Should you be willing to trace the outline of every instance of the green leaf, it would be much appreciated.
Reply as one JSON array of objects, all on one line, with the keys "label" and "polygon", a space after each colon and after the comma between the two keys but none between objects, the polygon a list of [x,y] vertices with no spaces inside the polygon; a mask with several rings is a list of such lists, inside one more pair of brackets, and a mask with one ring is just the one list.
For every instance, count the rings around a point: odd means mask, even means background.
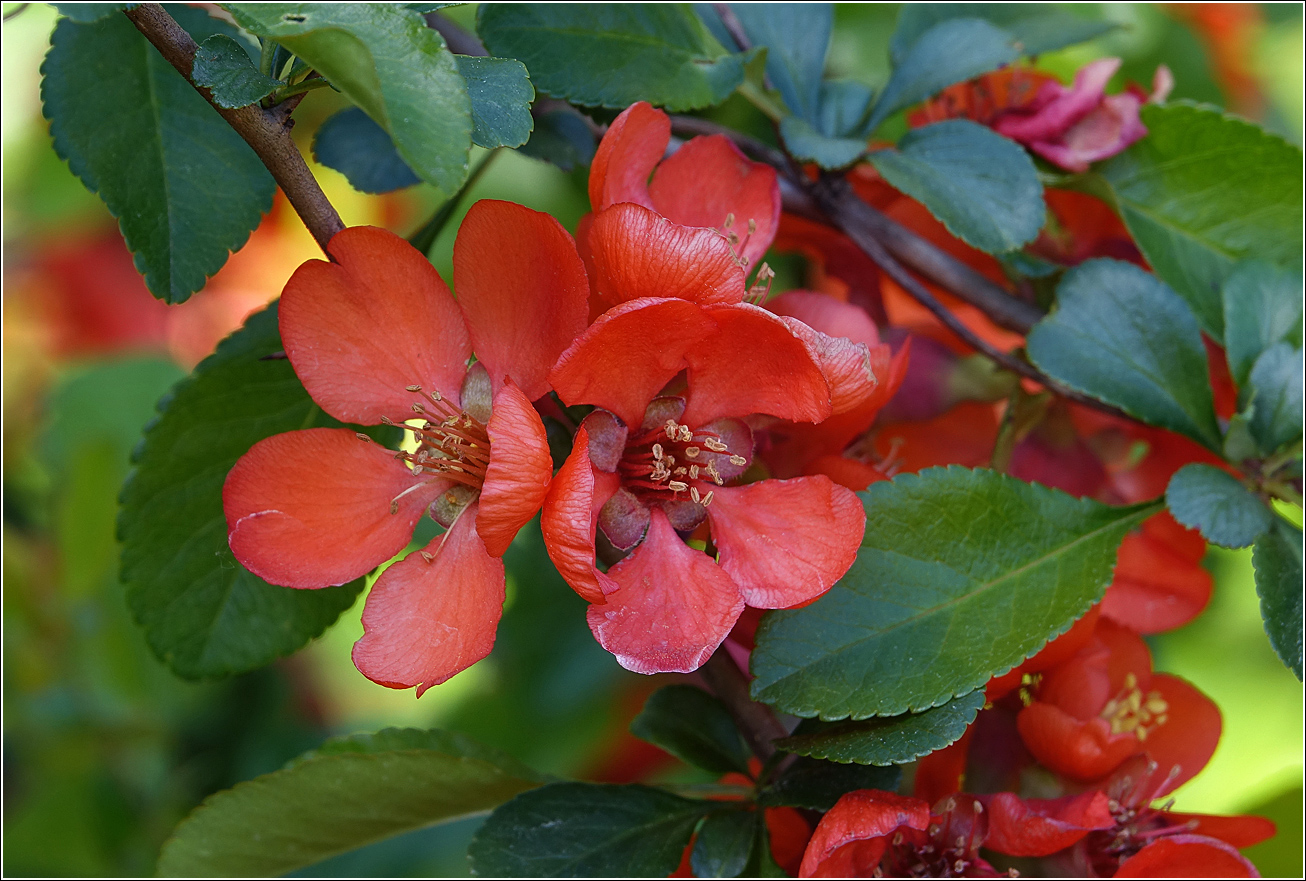
[{"label": "green leaf", "polygon": [[766,47],[766,74],[790,110],[809,122],[815,122],[821,103],[822,78],[830,42],[833,19],[833,5],[828,3],[783,3],[765,4],[739,3],[730,5],[753,47]]},{"label": "green leaf", "polygon": [[1187,305],[1163,282],[1128,262],[1095,258],[1067,271],[1057,289],[1057,310],[1037,324],[1027,338],[1027,351],[1032,361],[1043,371],[1067,385],[1117,407],[1149,423],[1181,433],[1216,451],[1220,450],[1220,434],[1213,407],[1205,351],[1198,325]]},{"label": "green leaf", "polygon": [[1256,359],[1267,349],[1279,342],[1286,341],[1299,348],[1302,344],[1303,278],[1300,270],[1284,269],[1259,261],[1245,261],[1237,266],[1226,281],[1223,289],[1224,339],[1227,360],[1233,380],[1240,388],[1245,385]]},{"label": "green leaf", "polygon": [[472,139],[475,144],[486,148],[517,147],[527,142],[534,125],[530,107],[536,95],[524,64],[514,59],[486,57],[455,56],[459,72],[465,78],[470,99],[473,125]]},{"label": "green leaf", "polygon": [[866,720],[824,723],[805,721],[795,735],[775,742],[778,748],[801,755],[844,763],[884,766],[906,763],[942,748],[959,739],[985,703],[984,691],[976,691],[924,712]]},{"label": "green leaf", "polygon": [[474,874],[490,877],[605,877],[665,877],[675,870],[700,818],[714,806],[710,803],[688,800],[651,787],[636,785],[611,785],[584,783],[554,783],[520,795],[494,811],[471,842],[468,853]]},{"label": "green leaf", "polygon": [[569,108],[549,111],[536,118],[534,129],[528,142],[519,149],[521,153],[551,163],[565,171],[589,165],[596,151],[597,144],[593,132],[578,112]]},{"label": "green leaf", "polygon": [[465,734],[437,729],[387,728],[379,731],[331,738],[319,747],[296,758],[286,767],[293,767],[311,759],[332,755],[386,752],[408,750],[427,750],[482,761],[496,766],[508,775],[522,779],[546,783],[546,778],[538,772],[504,752],[479,742]]},{"label": "green leaf", "polygon": [[1286,666],[1301,680],[1303,675],[1303,532],[1275,517],[1274,528],[1256,541],[1253,551],[1256,587],[1265,629],[1273,649]]},{"label": "green leaf", "polygon": [[420,180],[399,154],[389,134],[357,107],[350,107],[332,115],[320,126],[313,139],[312,150],[317,161],[344,174],[353,188],[366,193],[385,193],[417,184]]},{"label": "green leaf", "polygon": [[1153,270],[1189,303],[1205,330],[1218,340],[1224,337],[1220,290],[1238,260],[1252,258],[1295,267],[1302,262],[1302,155],[1299,149],[1251,124],[1210,107],[1176,103],[1163,106],[1145,104],[1140,115],[1150,134],[1097,169],[1109,183],[1127,227]]},{"label": "green leaf", "polygon": [[471,105],[465,82],[452,55],[437,32],[427,26],[421,14],[405,7],[386,4],[267,3],[238,3],[225,5],[241,26],[261,37],[273,39],[312,66],[391,136],[401,157],[417,175],[435,186],[446,196],[456,192],[466,175],[473,127]]},{"label": "green leaf", "polygon": [[77,23],[88,24],[109,16],[116,12],[135,7],[139,3],[96,3],[64,2],[51,4],[62,15]]},{"label": "green leaf", "polygon": [[1254,409],[1254,405],[1250,405],[1242,411],[1234,414],[1228,422],[1222,447],[1222,454],[1225,460],[1232,463],[1242,463],[1249,459],[1257,458],[1260,454],[1259,446],[1252,435],[1250,425],[1251,419]]},{"label": "green leaf", "polygon": [[891,114],[920,101],[955,83],[969,79],[1013,61],[1019,56],[1010,34],[981,19],[963,18],[944,21],[930,28],[916,40],[895,68],[887,84],[877,100],[868,123],[868,131],[872,132]]},{"label": "green leaf", "polygon": [[900,64],[910,47],[931,27],[943,21],[955,18],[969,18],[984,19],[1010,33],[1024,54],[1032,56],[1092,39],[1115,28],[1115,24],[1098,19],[1086,18],[1060,6],[1042,3],[913,3],[903,5],[890,45],[894,66]]},{"label": "green leaf", "polygon": [[884,767],[839,763],[801,756],[787,768],[778,780],[766,787],[759,795],[759,804],[766,806],[783,805],[818,811],[828,811],[843,794],[856,789],[878,789],[892,791],[897,789],[901,776],[901,769],[896,766]]},{"label": "green leaf", "polygon": [[701,689],[686,685],[670,685],[662,688],[650,696],[640,714],[631,722],[630,729],[637,737],[654,744],[690,764],[718,774],[733,772],[747,773],[750,754],[729,713],[719,700]]},{"label": "green leaf", "polygon": [[323,859],[403,832],[483,812],[539,784],[541,778],[532,772],[523,774],[519,766],[506,768],[486,757],[491,751],[479,745],[464,751],[462,740],[439,731],[390,730],[338,741],[298,759],[285,768],[212,795],[181,824],[163,848],[157,869],[161,876],[274,876],[315,864]]},{"label": "green leaf", "polygon": [[799,116],[786,117],[780,121],[780,131],[788,151],[798,159],[816,162],[828,170],[850,165],[866,151],[866,136],[865,125],[872,95],[868,87],[858,82],[847,80],[837,80],[821,83],[820,98],[814,124]]},{"label": "green leaf", "polygon": [[824,597],[804,609],[770,613],[763,619],[752,656],[752,696],[792,714],[830,719],[890,716],[932,708],[982,687],[992,676],[1006,672],[1064,631],[1101,597],[1111,577],[1116,549],[1126,532],[1158,509],[1156,505],[1111,507],[994,472],[953,467],[930,469],[873,485],[862,495],[868,519],[861,551],[850,572]]},{"label": "green leaf", "polygon": [[1249,427],[1263,452],[1269,454],[1292,442],[1301,440],[1303,424],[1303,351],[1281,341],[1259,355],[1249,377],[1249,385],[1254,395],[1252,399],[1253,409]]},{"label": "green leaf", "polygon": [[1014,250],[1035,239],[1047,218],[1042,186],[1030,156],[1017,144],[970,120],[949,120],[909,131],[894,149],[875,151],[868,158],[890,185],[923,203],[953,234],[989,254]]},{"label": "green leaf", "polygon": [[1198,529],[1208,541],[1226,548],[1241,548],[1250,546],[1272,525],[1273,515],[1269,508],[1235,477],[1220,469],[1206,464],[1191,463],[1178,470],[1172,477],[1166,490],[1166,501],[1176,520],[1190,528]]},{"label": "green leaf", "polygon": [[582,105],[621,108],[642,100],[675,112],[718,104],[743,81],[745,56],[727,54],[687,4],[482,4],[478,9],[477,32],[494,55],[521,59],[536,86],[545,93]]},{"label": "green leaf", "polygon": [[222,34],[215,34],[199,45],[192,70],[192,77],[196,84],[209,89],[215,102],[225,108],[237,108],[256,103],[283,85],[281,81],[260,72],[240,43]]},{"label": "green leaf", "polygon": [[[239,249],[272,203],[275,182],[252,150],[176,70],[172,68],[124,16],[115,15],[84,25],[62,18],[56,26],[42,70],[43,110],[50,121],[55,150],[89,189],[98,193],[114,216],[152,294],[170,303],[183,302],[226,262],[229,252]],[[170,6],[169,11],[200,41],[216,33],[234,36],[236,30],[196,9]]]},{"label": "green leaf", "polygon": [[294,651],[328,627],[355,600],[364,580],[318,590],[298,590],[269,584],[238,565],[229,547],[221,492],[228,470],[258,440],[280,432],[333,423],[308,397],[287,360],[260,360],[281,349],[274,306],[251,317],[243,329],[230,336],[160,403],[161,416],[149,427],[135,457],[135,470],[122,491],[119,535],[122,542],[121,577],[128,590],[128,601],[153,651],[177,674],[190,679],[222,676],[254,669]]},{"label": "green leaf", "polygon": [[788,116],[780,121],[780,133],[787,151],[798,160],[815,162],[825,169],[838,169],[852,164],[866,151],[866,139],[858,138],[839,138],[826,136],[798,116]]},{"label": "green leaf", "polygon": [[756,813],[739,809],[732,809],[709,814],[700,826],[691,856],[691,868],[696,878],[735,878],[743,874],[753,850],[755,840],[759,831]]}]

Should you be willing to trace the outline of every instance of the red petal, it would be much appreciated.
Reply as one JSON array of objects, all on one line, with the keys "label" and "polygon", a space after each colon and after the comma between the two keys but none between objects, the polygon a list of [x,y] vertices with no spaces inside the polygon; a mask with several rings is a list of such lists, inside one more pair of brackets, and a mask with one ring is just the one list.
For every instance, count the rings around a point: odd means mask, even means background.
[{"label": "red petal", "polygon": [[1004,792],[983,799],[989,812],[989,831],[983,846],[1010,856],[1027,857],[1046,856],[1073,845],[1093,830],[1111,828],[1116,824],[1109,807],[1109,799],[1103,792],[1095,791],[1054,799],[1022,799],[1014,793]]},{"label": "red petal", "polygon": [[553,217],[510,202],[482,200],[474,204],[461,225],[453,250],[454,284],[478,360],[485,365],[496,388],[507,375],[519,386],[529,401],[548,393],[547,373],[558,357],[587,326],[589,289],[586,272],[571,236]]},{"label": "red petal", "polygon": [[589,179],[589,194],[592,208],[596,212],[616,203],[633,202],[652,208],[648,187],[649,176],[662,157],[670,139],[670,121],[667,115],[646,102],[638,102],[625,110],[610,124],[592,160]]},{"label": "red petal", "polygon": [[650,210],[635,204],[618,204],[595,215],[587,237],[595,290],[609,306],[644,297],[684,299],[706,305],[739,303],[745,294],[745,274],[732,255],[729,244],[721,235],[711,230],[678,225]]},{"label": "red petal", "polygon": [[1215,704],[1195,687],[1180,678],[1166,674],[1155,674],[1149,685],[1158,692],[1168,705],[1166,722],[1150,730],[1143,745],[1149,755],[1158,765],[1157,773],[1163,777],[1177,767],[1180,771],[1153,796],[1160,798],[1196,775],[1209,761],[1218,743],[1222,727],[1221,713]]},{"label": "red petal", "polygon": [[[800,868],[799,877],[868,877],[878,864],[888,844],[884,839],[903,826],[916,830],[926,830],[930,821],[930,806],[923,800],[884,791],[867,789],[849,792],[842,796],[822,818],[809,843]],[[860,850],[843,850],[853,843],[878,841],[879,847]]]},{"label": "red petal", "polygon": [[[417,478],[383,446],[362,442],[349,430],[318,428],[277,435],[258,442],[234,465],[223,486],[223,501],[232,552],[248,570],[272,583],[296,588],[317,588],[345,583],[361,576],[404,549],[428,504],[452,484],[444,479]],[[397,500],[398,512],[391,515],[391,500]]]},{"label": "red petal", "polygon": [[835,483],[857,492],[866,490],[871,483],[890,479],[883,472],[873,466],[858,460],[836,455],[825,455],[814,460],[805,468],[808,475],[822,474],[831,478]]},{"label": "red petal", "polygon": [[720,418],[762,414],[797,422],[819,422],[831,415],[830,388],[820,368],[805,345],[780,318],[760,308],[743,303],[706,310],[718,327],[711,337],[687,350],[685,357],[689,365],[689,391],[684,423],[696,427]]},{"label": "red petal", "polygon": [[872,368],[870,353],[865,343],[857,343],[845,337],[834,337],[816,331],[797,319],[788,317],[781,318],[797,337],[804,341],[809,353],[819,366],[829,386],[833,414],[845,413],[861,406],[871,399],[878,386],[878,378]]},{"label": "red petal", "polygon": [[1245,848],[1253,846],[1274,836],[1277,830],[1274,821],[1264,817],[1252,815],[1228,816],[1221,816],[1185,813],[1171,811],[1166,813],[1167,819],[1175,825],[1193,824],[1192,831],[1196,834],[1219,839],[1237,848]]},{"label": "red petal", "polygon": [[594,546],[598,511],[615,489],[615,481],[605,494],[596,490],[596,474],[590,463],[588,433],[582,425],[575,437],[573,450],[552,481],[543,504],[541,526],[548,554],[561,575],[581,597],[592,603],[603,603],[605,594],[617,589],[617,584],[594,567]]},{"label": "red petal", "polygon": [[863,343],[869,347],[880,345],[878,329],[864,309],[820,292],[803,290],[793,290],[767,301],[766,308],[780,316],[795,318],[817,331],[831,336],[847,338],[857,343]]},{"label": "red petal", "polygon": [[433,539],[422,552],[413,553],[387,569],[374,584],[367,598],[362,618],[365,634],[355,643],[352,654],[355,665],[368,679],[391,688],[417,687],[418,698],[429,687],[442,683],[486,656],[492,649],[505,595],[504,569],[501,560],[489,556],[475,529],[477,502],[473,502],[446,533]]},{"label": "red petal", "polygon": [[821,475],[782,480],[767,480],[735,488],[716,488],[712,503],[707,509],[713,540],[720,552],[720,567],[734,580],[748,605],[759,608],[787,608],[805,603],[825,593],[853,564],[865,529],[865,509],[854,493]]},{"label": "red petal", "polygon": [[471,349],[462,314],[441,277],[421,253],[393,233],[373,227],[350,227],[333,236],[327,249],[336,263],[312,260],[301,265],[286,284],[279,307],[279,322],[284,348],[299,378],[315,401],[338,420],[376,425],[384,414],[399,423],[412,415],[411,404],[421,396],[405,390],[407,386],[420,385],[426,393],[435,390],[456,402]]},{"label": "red petal", "polygon": [[607,572],[619,588],[606,596],[606,604],[590,606],[587,616],[591,630],[603,647],[614,654],[621,666],[638,673],[691,672],[699,668],[723,641],[745,606],[733,581],[707,555],[684,544],[660,509],[653,509],[646,539],[627,557]]},{"label": "red petal", "polygon": [[1200,562],[1206,551],[1206,543],[1196,531],[1184,529],[1165,511],[1145,522],[1141,531],[1125,536],[1119,551],[1114,577],[1103,602],[1103,613],[1113,620],[1140,633],[1155,633],[1174,629],[1195,618],[1209,603],[1213,587],[1212,577]]},{"label": "red petal", "polygon": [[501,557],[520,528],[533,517],[542,505],[552,473],[552,460],[543,423],[527,398],[510,380],[494,396],[493,411],[487,429],[491,444],[491,453],[481,494],[476,524],[477,531],[491,556]]},{"label": "red petal", "polygon": [[550,375],[552,385],[566,405],[592,404],[612,412],[628,425],[641,425],[648,404],[663,386],[686,367],[686,352],[701,345],[714,329],[714,323],[698,305],[679,299],[643,299],[624,303],[606,312],[564,353]]},{"label": "red petal", "polygon": [[[740,240],[740,255],[751,267],[769,248],[779,224],[781,198],[775,170],[765,164],[749,161],[724,134],[693,138],[659,165],[648,188],[654,209],[677,224],[734,232]],[[727,215],[733,215],[733,225],[726,226]],[[750,219],[754,225],[753,233],[748,232]]]},{"label": "red petal", "polygon": [[1017,726],[1023,742],[1038,761],[1052,770],[1078,781],[1095,781],[1110,773],[1126,759],[1143,751],[1143,746],[1133,734],[1112,734],[1108,722],[1098,717],[1082,722],[1052,704],[1036,701],[1019,712]]},{"label": "red petal", "polygon": [[991,703],[1016,690],[1022,683],[1022,677],[1027,674],[1051,669],[1067,661],[1085,647],[1091,639],[1101,612],[1101,604],[1091,606],[1086,614],[1075,622],[1070,629],[1050,642],[1036,654],[1008,672],[990,680],[986,688],[986,700]]},{"label": "red petal", "polygon": [[971,723],[957,741],[920,758],[913,781],[913,796],[934,805],[947,796],[960,792],[968,763],[971,741],[977,728]]},{"label": "red petal", "polygon": [[1152,877],[1199,878],[1260,877],[1254,865],[1231,846],[1219,840],[1199,835],[1172,835],[1152,842],[1133,856],[1123,862],[1113,877]]}]

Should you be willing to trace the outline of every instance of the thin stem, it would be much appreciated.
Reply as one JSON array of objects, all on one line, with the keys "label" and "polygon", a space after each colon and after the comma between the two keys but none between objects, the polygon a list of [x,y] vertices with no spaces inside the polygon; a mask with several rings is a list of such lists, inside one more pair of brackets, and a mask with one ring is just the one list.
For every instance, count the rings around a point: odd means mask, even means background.
[{"label": "thin stem", "polygon": [[207,89],[196,85],[190,76],[198,45],[159,4],[146,3],[123,12],[137,28],[174,68],[178,70],[253,149],[270,172],[323,251],[332,237],[344,228],[344,224],[309,170],[289,132],[293,124],[287,104],[266,111],[256,104],[236,109],[229,109],[218,106]]},{"label": "thin stem", "polygon": [[788,732],[769,707],[751,700],[746,677],[723,645],[716,650],[699,671],[709,688],[725,705],[755,755],[765,763],[775,754],[774,740],[788,736]]},{"label": "thin stem", "polygon": [[268,38],[261,39],[259,66],[259,71],[266,76],[272,76],[272,65],[278,44],[274,41]]},{"label": "thin stem", "polygon": [[738,92],[764,114],[774,122],[778,122],[788,115],[787,111],[768,96],[763,89],[759,88],[754,83],[744,80],[737,88]]},{"label": "thin stem", "polygon": [[276,105],[289,98],[307,93],[320,88],[330,87],[330,83],[322,77],[309,77],[300,82],[282,87],[275,91],[270,98],[270,105]]}]

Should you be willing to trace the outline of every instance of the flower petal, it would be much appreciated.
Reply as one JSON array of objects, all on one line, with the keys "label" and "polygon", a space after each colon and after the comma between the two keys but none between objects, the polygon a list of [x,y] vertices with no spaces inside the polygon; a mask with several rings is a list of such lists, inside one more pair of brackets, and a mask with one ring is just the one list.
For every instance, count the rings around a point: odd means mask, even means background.
[{"label": "flower petal", "polygon": [[1101,790],[1053,799],[1023,799],[1011,792],[1002,792],[986,797],[980,797],[989,813],[989,827],[984,846],[1010,856],[1025,857],[1047,856],[1074,844],[1094,830],[1112,828],[1116,823],[1109,807],[1109,798]]},{"label": "flower petal", "polygon": [[505,596],[504,563],[488,554],[475,529],[477,502],[473,502],[446,532],[432,540],[423,551],[413,553],[384,571],[367,596],[362,618],[364,634],[354,645],[352,656],[357,669],[373,681],[391,688],[417,687],[418,698],[427,688],[441,683],[485,657],[492,650]]},{"label": "flower petal", "polygon": [[879,345],[881,341],[877,327],[864,309],[821,292],[805,290],[793,290],[767,301],[766,308],[778,315],[797,319],[818,332],[832,336],[845,337],[856,343],[864,343],[868,348]]},{"label": "flower petal", "polygon": [[865,509],[854,493],[822,475],[783,480],[767,480],[734,488],[717,488],[708,511],[713,540],[720,552],[720,567],[734,580],[748,605],[760,608],[789,608],[822,596],[849,568],[854,561],[865,529]]},{"label": "flower petal", "polygon": [[872,367],[870,352],[866,344],[855,342],[845,337],[830,336],[815,330],[796,318],[782,317],[781,319],[799,339],[803,340],[810,354],[819,366],[828,383],[833,414],[841,414],[857,408],[872,398],[880,382]]},{"label": "flower petal", "polygon": [[1142,529],[1125,537],[1120,547],[1113,580],[1106,593],[1103,603],[1103,615],[1141,634],[1163,632],[1179,627],[1196,617],[1209,603],[1213,587],[1212,575],[1200,565],[1206,551],[1206,544],[1197,531],[1183,528],[1165,511],[1144,522]]},{"label": "flower petal", "polygon": [[563,354],[550,374],[550,382],[567,405],[591,404],[610,411],[628,425],[641,425],[647,405],[669,380],[686,368],[686,352],[700,346],[714,331],[714,323],[699,305],[678,299],[643,299],[626,302],[606,312]]},{"label": "flower petal", "polygon": [[689,391],[684,423],[696,427],[719,418],[763,414],[797,422],[818,422],[832,415],[830,388],[819,365],[806,346],[780,318],[756,306],[742,303],[706,310],[718,327],[711,337],[687,350],[685,357],[689,365]]},{"label": "flower petal", "polygon": [[610,125],[599,145],[591,164],[588,188],[592,209],[597,212],[616,203],[632,202],[652,208],[648,187],[649,176],[662,157],[670,139],[670,120],[666,114],[641,101],[628,107]]},{"label": "flower petal", "polygon": [[[317,588],[345,583],[363,575],[405,548],[416,524],[432,500],[452,484],[445,479],[418,478],[381,445],[361,442],[350,430],[317,428],[276,435],[258,442],[233,466],[223,486],[223,503],[232,551],[247,569],[271,583],[298,588]],[[391,514],[392,500],[398,512]]]},{"label": "flower petal", "polygon": [[[724,134],[695,137],[658,165],[648,189],[654,209],[677,224],[715,229],[722,232],[733,231],[740,241],[739,254],[751,266],[766,253],[778,230],[781,207],[781,198],[775,170],[764,164],[748,160]],[[728,226],[726,220],[731,214],[734,222]],[[754,231],[748,231],[751,220]]]},{"label": "flower petal", "polygon": [[581,597],[592,603],[603,603],[605,594],[616,590],[617,586],[607,574],[598,571],[594,564],[595,535],[599,510],[616,489],[617,481],[613,478],[606,487],[599,487],[596,471],[591,465],[589,457],[589,441],[587,429],[583,425],[575,436],[573,450],[552,481],[543,504],[541,527],[548,554],[560,574]]},{"label": "flower petal", "polygon": [[1150,685],[1167,704],[1166,721],[1151,729],[1143,745],[1147,753],[1158,765],[1157,774],[1162,777],[1174,773],[1153,797],[1164,796],[1200,772],[1213,755],[1223,728],[1219,708],[1198,689],[1179,677],[1166,674],[1154,674]]},{"label": "flower petal", "polygon": [[587,239],[595,289],[609,306],[644,297],[676,298],[704,304],[739,303],[745,295],[745,272],[737,263],[725,238],[712,230],[679,225],[646,208],[633,204],[619,204],[595,214]]},{"label": "flower petal", "polygon": [[496,389],[506,376],[514,380],[529,401],[548,393],[547,373],[559,356],[587,326],[589,286],[584,266],[572,238],[555,218],[510,202],[481,199],[470,208],[459,230],[453,253],[454,284],[476,356],[486,367]]},{"label": "flower petal", "polygon": [[[799,877],[868,877],[878,864],[888,844],[887,837],[902,827],[920,831],[926,830],[930,822],[930,807],[924,800],[889,792],[869,789],[848,792],[822,817],[807,847],[799,872]],[[878,843],[878,847],[863,851],[843,850],[855,842]]]},{"label": "flower petal", "polygon": [[707,555],[684,544],[660,509],[653,509],[645,540],[627,557],[607,572],[619,587],[607,596],[605,605],[592,605],[587,614],[590,627],[601,646],[614,654],[622,667],[640,673],[691,672],[699,668],[724,640],[745,606],[733,581]]},{"label": "flower petal", "polygon": [[1112,877],[1131,878],[1208,878],[1260,877],[1254,865],[1230,845],[1216,839],[1200,835],[1179,834],[1158,839],[1143,847],[1140,851],[1123,862]]},{"label": "flower petal", "polygon": [[1041,764],[1074,780],[1084,782],[1097,780],[1112,772],[1126,759],[1143,751],[1144,747],[1132,733],[1112,734],[1109,723],[1099,717],[1082,722],[1055,705],[1036,700],[1019,712],[1017,726],[1024,744]]},{"label": "flower petal", "polygon": [[520,528],[532,518],[542,505],[552,473],[552,460],[543,423],[525,394],[509,379],[494,396],[493,411],[487,427],[491,448],[475,526],[489,554],[494,557],[501,557]]},{"label": "flower petal", "polygon": [[335,263],[311,260],[299,266],[285,287],[279,307],[279,324],[285,350],[299,378],[315,401],[334,417],[347,422],[376,425],[384,414],[399,423],[412,416],[411,405],[419,397],[405,387],[419,384],[425,392],[437,391],[456,402],[471,349],[462,314],[443,280],[423,255],[395,234],[375,227],[350,227],[333,236],[327,248]]},{"label": "flower petal", "polygon": [[1277,830],[1275,822],[1265,817],[1254,815],[1222,816],[1169,811],[1165,814],[1169,821],[1177,825],[1189,825],[1195,834],[1219,839],[1238,848],[1251,847],[1274,836]]},{"label": "flower petal", "polygon": [[998,133],[1025,144],[1059,140],[1073,125],[1099,106],[1105,95],[1105,87],[1121,64],[1120,58],[1102,58],[1086,65],[1077,72],[1072,87],[1068,89],[1056,83],[1045,83],[1040,93],[1040,99],[1045,93],[1053,99],[1045,102],[1034,114],[1014,113],[1003,116],[992,126]]}]

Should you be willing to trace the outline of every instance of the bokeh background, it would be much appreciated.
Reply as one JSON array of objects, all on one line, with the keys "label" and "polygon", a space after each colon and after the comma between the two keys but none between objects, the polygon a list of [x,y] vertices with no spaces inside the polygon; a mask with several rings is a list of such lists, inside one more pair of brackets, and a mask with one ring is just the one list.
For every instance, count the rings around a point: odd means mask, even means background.
[{"label": "bokeh background", "polygon": [[[508,606],[491,658],[418,699],[367,682],[350,664],[349,647],[361,634],[361,601],[307,649],[266,669],[219,682],[179,681],[153,657],[130,617],[117,577],[116,500],[134,446],[159,397],[249,313],[276,296],[296,265],[319,252],[281,197],[247,244],[189,303],[169,308],[149,296],[107,211],[54,154],[40,108],[38,71],[57,14],[47,5],[4,3],[3,37],[3,868],[5,875],[149,875],[161,844],[175,824],[207,794],[276,768],[329,736],[390,726],[436,726],[465,731],[546,771],[597,780],[692,779],[693,772],[626,733],[627,724],[661,679],[630,675],[594,643],[584,623],[583,604],[551,570],[536,530],[526,529],[510,552]],[[1216,595],[1204,615],[1183,629],[1150,640],[1158,668],[1187,677],[1222,708],[1226,732],[1210,766],[1176,794],[1179,811],[1264,813],[1279,821],[1280,836],[1248,853],[1267,876],[1302,874],[1303,688],[1274,657],[1261,630],[1249,553],[1214,550],[1206,561],[1216,576]],[[1039,63],[1068,80],[1081,64],[1106,54],[1126,59],[1119,79],[1148,83],[1158,62],[1170,65],[1177,83],[1174,96],[1217,104],[1257,121],[1300,146],[1303,126],[1303,6],[1297,4],[1103,5],[1100,12],[1124,27],[1093,42],[1045,56]],[[571,229],[587,207],[584,169],[570,172],[503,150],[464,200],[431,255],[448,279],[455,222],[476,197],[510,199],[553,214]],[[472,819],[396,838],[312,867],[311,875],[464,875],[464,846],[480,820]],[[883,83],[896,5],[839,7],[830,62],[838,75]],[[378,224],[409,235],[439,206],[423,185],[383,197],[362,196],[330,169],[313,168],[347,224]],[[306,137],[341,101],[325,89],[312,95],[296,113]],[[716,111],[721,120],[742,123],[751,111],[732,101]],[[782,260],[778,290],[798,280],[793,262]],[[460,6],[450,14],[469,25],[474,9]]]}]

